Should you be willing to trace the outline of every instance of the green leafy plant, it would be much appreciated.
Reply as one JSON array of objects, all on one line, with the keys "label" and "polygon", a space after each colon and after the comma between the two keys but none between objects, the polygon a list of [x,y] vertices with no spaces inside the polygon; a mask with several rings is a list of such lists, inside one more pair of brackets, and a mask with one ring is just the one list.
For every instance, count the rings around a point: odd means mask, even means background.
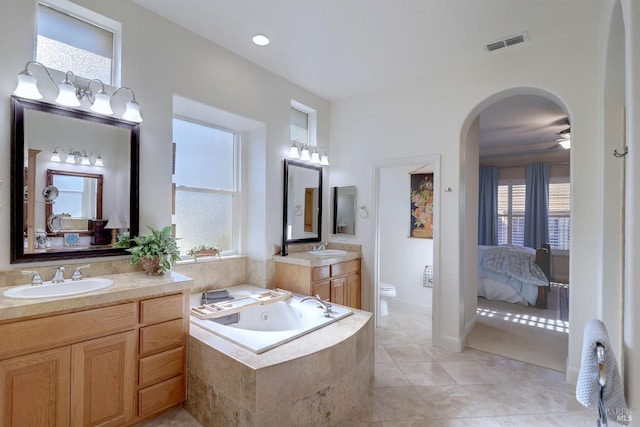
[{"label": "green leafy plant", "polygon": [[170,269],[172,264],[181,259],[179,248],[177,245],[177,240],[173,235],[173,230],[171,224],[160,230],[147,226],[151,234],[144,236],[136,236],[133,240],[136,245],[126,250],[132,254],[131,264],[136,264],[140,262],[144,265],[149,262],[146,260],[152,260],[155,264],[152,271],[146,270],[151,274],[161,274]]},{"label": "green leafy plant", "polygon": [[129,248],[131,245],[130,231],[126,231],[119,235],[116,242],[112,246],[115,248]]},{"label": "green leafy plant", "polygon": [[187,254],[193,257],[195,262],[197,260],[198,254],[202,252],[207,252],[213,256],[221,258],[221,249],[213,244],[203,244],[194,247],[189,250]]}]

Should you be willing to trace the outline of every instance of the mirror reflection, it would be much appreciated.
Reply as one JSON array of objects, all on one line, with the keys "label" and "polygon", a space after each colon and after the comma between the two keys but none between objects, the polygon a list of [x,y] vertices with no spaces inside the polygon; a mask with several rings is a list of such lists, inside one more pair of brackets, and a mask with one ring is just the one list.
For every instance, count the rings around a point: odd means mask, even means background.
[{"label": "mirror reflection", "polygon": [[283,238],[283,244],[320,241],[321,233],[322,203],[322,167],[285,159],[284,168]]},{"label": "mirror reflection", "polygon": [[125,253],[123,249],[112,248],[110,239],[102,239],[99,234],[110,234],[111,230],[105,231],[106,217],[117,215],[133,235],[137,235],[138,209],[138,125],[121,120],[51,105],[46,103],[12,97],[13,130],[12,135],[12,233],[11,262],[117,255]]},{"label": "mirror reflection", "polygon": [[332,233],[336,234],[355,235],[356,207],[356,186],[346,186],[344,187],[333,187],[332,192],[333,221],[332,225]]}]

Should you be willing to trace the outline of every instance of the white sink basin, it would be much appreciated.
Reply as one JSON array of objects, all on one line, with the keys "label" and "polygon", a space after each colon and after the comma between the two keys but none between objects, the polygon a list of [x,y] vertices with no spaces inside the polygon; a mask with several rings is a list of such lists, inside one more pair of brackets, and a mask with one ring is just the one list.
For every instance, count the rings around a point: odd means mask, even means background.
[{"label": "white sink basin", "polygon": [[3,293],[5,297],[21,299],[52,298],[55,297],[60,297],[86,293],[106,288],[110,286],[114,283],[112,280],[104,278],[87,278],[76,281],[68,279],[61,283],[44,282],[42,285],[25,285],[10,288]]},{"label": "white sink basin", "polygon": [[346,255],[348,251],[336,249],[323,249],[325,250],[314,251],[310,251],[311,254],[321,256],[333,256]]}]

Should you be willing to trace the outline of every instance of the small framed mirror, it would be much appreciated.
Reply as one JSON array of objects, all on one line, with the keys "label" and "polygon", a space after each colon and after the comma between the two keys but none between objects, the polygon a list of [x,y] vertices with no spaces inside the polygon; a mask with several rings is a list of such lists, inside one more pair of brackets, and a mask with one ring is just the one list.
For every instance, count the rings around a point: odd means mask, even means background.
[{"label": "small framed mirror", "polygon": [[332,234],[349,235],[355,235],[356,207],[356,186],[346,186],[342,187],[332,187]]},{"label": "small framed mirror", "polygon": [[322,167],[305,163],[284,159],[283,214],[283,248],[292,243],[319,242],[321,238],[322,214]]}]

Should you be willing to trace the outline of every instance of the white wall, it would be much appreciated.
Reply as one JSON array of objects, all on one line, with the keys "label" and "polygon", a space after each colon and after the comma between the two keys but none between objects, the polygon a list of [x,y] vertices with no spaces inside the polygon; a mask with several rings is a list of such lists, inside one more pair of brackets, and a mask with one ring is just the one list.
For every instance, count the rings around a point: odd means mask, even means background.
[{"label": "white wall", "polygon": [[[397,295],[392,302],[393,303],[430,313],[432,304],[432,289],[423,287],[422,282],[425,265],[433,266],[433,239],[409,238],[410,216],[410,177],[409,173],[425,165],[415,164],[410,166],[386,167],[380,169],[379,203],[379,255],[380,259],[379,268],[379,281],[392,284],[396,287]],[[432,172],[432,170],[419,173]]]},{"label": "white wall", "polygon": [[[465,202],[474,197],[466,198],[461,192],[464,185],[466,155],[474,155],[465,144],[473,121],[482,109],[501,98],[521,93],[539,93],[541,88],[570,112],[575,146],[572,150],[572,172],[571,183],[575,183],[572,204],[574,208],[572,256],[581,260],[580,267],[571,269],[571,278],[583,291],[575,297],[582,315],[572,310],[572,348],[570,364],[573,369],[580,365],[577,353],[581,345],[581,331],[585,321],[598,313],[600,283],[596,279],[601,261],[597,255],[599,248],[598,234],[593,232],[601,228],[601,213],[592,209],[593,201],[602,199],[600,163],[600,114],[598,51],[593,46],[598,46],[597,22],[583,22],[583,26],[565,38],[546,43],[534,42],[487,55],[487,59],[467,66],[437,72],[427,76],[333,103],[331,109],[332,172],[330,185],[336,185],[334,177],[358,187],[359,201],[371,200],[373,187],[372,170],[379,159],[436,154],[441,156],[441,189],[451,188],[451,192],[440,191],[441,239],[439,259],[439,297],[434,299],[434,306],[440,304],[439,332],[434,329],[434,342],[445,347],[462,349],[464,342],[464,328],[475,311],[465,306],[465,316],[454,316],[475,291],[475,283],[464,283],[464,278],[475,277],[475,262],[469,254],[463,255],[464,232],[475,234],[477,229],[463,231],[461,225],[465,220]],[[359,221],[357,229],[357,240],[362,244],[364,261],[363,286],[371,286],[375,262],[373,246],[376,232],[371,221]],[[571,52],[572,61],[565,61],[567,52]]]},{"label": "white wall", "polygon": [[[262,138],[262,144],[255,144],[256,151],[251,153],[250,165],[260,165],[246,174],[245,188],[255,188],[260,196],[252,200],[252,208],[258,215],[251,227],[251,236],[260,235],[260,239],[244,236],[251,246],[245,250],[258,260],[271,258],[273,246],[281,241],[282,195],[282,159],[287,155],[290,142],[289,131],[291,98],[303,103],[318,111],[318,145],[329,147],[329,102],[195,35],[189,31],[127,1],[77,0],[78,4],[122,23],[123,27],[122,70],[122,85],[132,87],[141,106],[144,121],[141,125],[140,170],[140,229],[144,230],[146,225],[158,227],[171,223],[171,169],[173,96],[178,95],[264,124],[264,129],[247,133],[248,138]],[[0,225],[0,241],[9,242],[10,167],[8,163],[10,155],[9,97],[15,88],[17,75],[34,55],[35,2],[1,0],[0,29],[0,47],[3,57],[0,67],[0,96],[8,102],[0,102],[0,154],[6,163],[0,170],[0,179],[3,183],[0,199]],[[0,268],[9,268],[9,245],[0,245]],[[322,228],[328,231],[328,214]]]}]

